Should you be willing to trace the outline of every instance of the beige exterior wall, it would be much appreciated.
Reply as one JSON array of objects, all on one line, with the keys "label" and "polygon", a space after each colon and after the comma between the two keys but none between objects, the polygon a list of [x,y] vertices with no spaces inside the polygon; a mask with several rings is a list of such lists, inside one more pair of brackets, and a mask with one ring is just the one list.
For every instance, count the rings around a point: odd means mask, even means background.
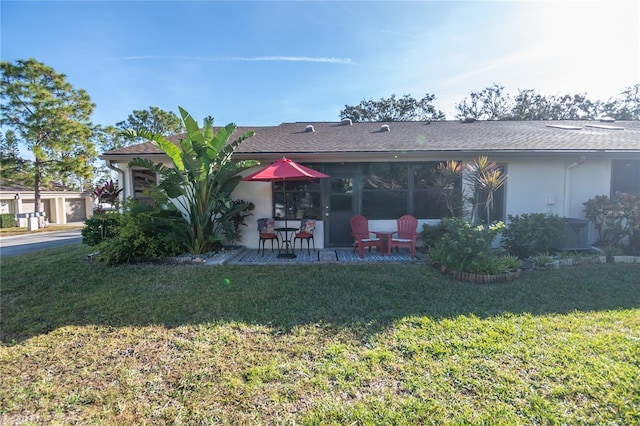
[{"label": "beige exterior wall", "polygon": [[517,215],[525,213],[543,213],[556,214],[563,217],[584,218],[583,203],[597,195],[609,195],[611,175],[610,160],[587,160],[582,163],[548,159],[535,161],[515,160],[509,161],[507,166],[508,180],[506,188],[506,211],[507,215]]},{"label": "beige exterior wall", "polygon": [[[41,194],[42,210],[46,215],[46,220],[54,224],[65,224],[73,222],[81,222],[92,216],[93,212],[92,203],[92,196],[90,193],[72,192],[62,192],[45,191]],[[35,208],[35,196],[33,192],[17,191],[0,191],[0,199],[5,209],[10,213],[26,213],[33,212]],[[19,219],[19,226],[27,227],[27,219]],[[19,198],[15,197],[19,194]]]}]

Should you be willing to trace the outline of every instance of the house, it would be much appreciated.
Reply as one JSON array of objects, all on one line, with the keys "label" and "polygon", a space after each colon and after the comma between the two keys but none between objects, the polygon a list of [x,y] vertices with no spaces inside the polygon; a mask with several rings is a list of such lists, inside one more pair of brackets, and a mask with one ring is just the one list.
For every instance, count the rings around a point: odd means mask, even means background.
[{"label": "house", "polygon": [[[469,161],[480,156],[486,156],[499,164],[508,175],[507,183],[496,194],[492,219],[506,219],[508,215],[543,212],[570,218],[584,218],[583,203],[596,195],[611,195],[618,191],[640,194],[640,122],[580,121],[472,121],[358,123],[345,120],[339,122],[301,122],[259,127],[238,127],[237,135],[252,129],[257,133],[241,144],[233,159],[258,159],[263,166],[283,156],[328,174],[332,178],[313,182],[292,182],[286,184],[287,212],[284,211],[284,196],[282,183],[241,182],[234,193],[234,198],[252,201],[256,205],[251,221],[264,216],[295,220],[308,215],[317,217],[316,245],[322,247],[351,245],[348,219],[355,214],[363,214],[371,220],[371,227],[382,231],[395,229],[395,218],[410,213],[424,223],[429,223],[447,214],[443,204],[430,190],[432,171],[438,164],[447,160]],[[131,169],[126,164],[136,156],[170,164],[164,153],[150,142],[105,152],[100,158],[118,173],[124,197],[142,198],[145,185],[156,182],[156,177],[151,171]],[[242,243],[249,247],[258,247],[258,238],[253,226],[245,227]]]},{"label": "house", "polygon": [[[66,224],[76,222],[82,222],[93,214],[92,193],[75,191],[63,185],[54,185],[49,189],[42,189],[41,195],[42,210],[44,217],[49,223],[60,224]],[[33,213],[35,209],[35,194],[34,189],[19,185],[0,185],[0,213],[10,213],[14,214]],[[27,227],[27,219],[23,217],[18,220],[19,226]]]}]

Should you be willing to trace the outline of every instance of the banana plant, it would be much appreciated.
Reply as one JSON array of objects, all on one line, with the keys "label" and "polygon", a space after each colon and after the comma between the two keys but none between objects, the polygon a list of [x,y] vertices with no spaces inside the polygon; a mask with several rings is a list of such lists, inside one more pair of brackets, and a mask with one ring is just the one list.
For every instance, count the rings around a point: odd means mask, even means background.
[{"label": "banana plant", "polygon": [[173,167],[168,167],[160,163],[154,163],[149,159],[135,158],[129,162],[129,167],[139,167],[154,171],[161,176],[159,188],[169,199],[169,203],[179,211],[183,220],[175,222],[175,226],[186,249],[193,254],[200,254],[212,251],[221,241],[234,238],[233,227],[226,223],[229,219],[229,214],[234,214],[249,207],[245,204],[234,205],[230,194],[241,179],[237,172],[260,163],[253,160],[235,162],[231,160],[232,154],[241,143],[256,133],[248,130],[233,141],[229,141],[237,126],[231,123],[215,132],[213,126],[213,118],[206,117],[202,129],[186,110],[178,107],[187,132],[185,138],[177,145],[158,134],[154,134],[145,130],[138,131],[135,136],[141,136],[158,146],[171,160]]}]

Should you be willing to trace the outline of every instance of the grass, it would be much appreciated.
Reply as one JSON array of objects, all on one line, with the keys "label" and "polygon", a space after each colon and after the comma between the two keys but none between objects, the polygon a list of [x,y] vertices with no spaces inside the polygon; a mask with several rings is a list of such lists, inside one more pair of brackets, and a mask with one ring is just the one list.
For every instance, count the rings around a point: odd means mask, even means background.
[{"label": "grass", "polygon": [[112,268],[83,259],[90,250],[78,244],[64,250],[52,250],[37,258],[22,256],[1,259],[2,299],[2,345],[0,349],[0,423],[48,424],[242,424],[367,425],[392,424],[640,424],[640,265],[602,264],[532,272],[511,284],[481,285],[456,282],[421,264],[267,266],[135,265]]}]

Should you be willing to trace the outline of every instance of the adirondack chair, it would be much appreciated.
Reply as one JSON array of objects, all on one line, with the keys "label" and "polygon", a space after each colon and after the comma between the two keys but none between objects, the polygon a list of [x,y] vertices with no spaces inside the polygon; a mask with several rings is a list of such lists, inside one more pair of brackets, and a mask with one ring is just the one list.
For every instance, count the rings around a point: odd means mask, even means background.
[{"label": "adirondack chair", "polygon": [[358,248],[360,258],[364,258],[364,248],[368,247],[370,252],[372,247],[376,247],[379,253],[382,253],[383,244],[382,240],[369,231],[368,226],[368,219],[361,215],[357,215],[350,219],[351,234],[355,240],[353,252]]},{"label": "adirondack chair", "polygon": [[390,254],[393,247],[395,247],[397,251],[399,247],[409,247],[412,260],[415,256],[415,251],[416,241],[419,234],[417,232],[418,220],[414,217],[410,215],[405,215],[397,219],[397,230],[393,232],[389,240],[388,249],[388,254]]}]

